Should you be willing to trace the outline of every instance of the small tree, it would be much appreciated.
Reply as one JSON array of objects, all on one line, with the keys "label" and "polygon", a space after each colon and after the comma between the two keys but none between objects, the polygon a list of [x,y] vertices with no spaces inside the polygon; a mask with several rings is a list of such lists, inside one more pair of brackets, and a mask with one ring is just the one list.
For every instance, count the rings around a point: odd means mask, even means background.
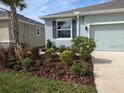
[{"label": "small tree", "polygon": [[89,37],[78,36],[80,37],[77,37],[72,40],[74,49],[78,52],[81,56],[82,57],[85,59],[89,58],[91,54],[94,50],[96,46],[95,41],[92,39],[87,38]]}]

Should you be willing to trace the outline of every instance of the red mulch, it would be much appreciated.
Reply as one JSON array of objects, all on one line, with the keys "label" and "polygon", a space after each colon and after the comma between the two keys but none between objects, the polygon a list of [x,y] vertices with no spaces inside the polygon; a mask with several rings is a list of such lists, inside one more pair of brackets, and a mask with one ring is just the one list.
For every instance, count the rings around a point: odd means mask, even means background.
[{"label": "red mulch", "polygon": [[[70,72],[69,69],[71,66],[69,66],[66,64],[57,59],[55,60],[50,61],[50,62],[46,68],[44,65],[40,65],[36,66],[38,69],[37,71],[33,71],[31,72],[33,76],[40,77],[46,77],[46,78],[50,77],[57,80],[61,80],[66,82],[85,85],[90,85],[95,86],[94,77],[93,75],[87,76],[78,76]],[[89,65],[88,72],[89,70],[92,74],[94,70],[94,69],[93,65],[91,61],[88,61],[84,63],[90,64]],[[0,69],[1,72],[11,72],[14,70],[12,69]],[[26,72],[22,70],[22,71],[19,72]]]},{"label": "red mulch", "polygon": [[[38,67],[40,69],[37,71],[32,72],[33,75],[37,77],[47,77],[45,78],[49,77],[59,80],[65,81],[66,82],[79,84],[86,85],[93,85],[93,86],[95,85],[94,80],[94,76],[78,76],[78,77],[70,72],[69,69],[71,67],[65,64],[59,60],[54,60],[52,61],[51,61],[49,65],[48,65],[46,69],[43,65],[42,65]],[[94,70],[93,67],[94,69],[92,62],[86,62],[86,63],[91,65],[89,66],[88,71],[94,72],[92,71]]]}]

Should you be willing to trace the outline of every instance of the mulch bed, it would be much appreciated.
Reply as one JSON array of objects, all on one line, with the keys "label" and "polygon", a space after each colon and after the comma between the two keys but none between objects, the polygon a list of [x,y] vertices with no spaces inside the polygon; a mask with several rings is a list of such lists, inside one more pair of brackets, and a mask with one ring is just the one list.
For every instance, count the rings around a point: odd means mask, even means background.
[{"label": "mulch bed", "polygon": [[[87,61],[84,62],[88,64],[89,64],[88,71],[89,73],[90,71],[91,75],[79,76],[76,75],[70,72],[70,70],[69,70],[71,66],[69,66],[63,62],[62,62],[58,59],[55,58],[57,57],[53,58],[54,59],[50,61],[48,65],[44,66],[43,64],[39,65],[36,65],[37,70],[35,71],[31,71],[32,75],[36,77],[40,77],[51,78],[58,80],[64,81],[66,82],[78,84],[85,85],[90,85],[95,86],[93,71],[94,71],[94,67],[91,60]],[[0,72],[11,72],[15,70],[12,69],[2,69],[4,70],[0,70]],[[28,73],[22,69],[22,70],[18,72],[21,72]],[[78,60],[78,58],[75,59]]]},{"label": "mulch bed", "polygon": [[47,77],[45,78],[49,77],[54,79],[61,80],[66,82],[79,84],[86,85],[93,85],[93,86],[95,85],[94,80],[94,78],[93,73],[94,69],[93,65],[91,61],[86,62],[88,65],[89,63],[89,66],[88,71],[92,73],[92,75],[86,76],[78,76],[74,74],[72,74],[69,70],[70,66],[67,65],[60,61],[60,60],[57,59],[55,60],[50,61],[49,65],[46,67],[45,67],[42,65],[38,66],[38,71],[36,71],[32,72],[33,75],[37,77]]}]

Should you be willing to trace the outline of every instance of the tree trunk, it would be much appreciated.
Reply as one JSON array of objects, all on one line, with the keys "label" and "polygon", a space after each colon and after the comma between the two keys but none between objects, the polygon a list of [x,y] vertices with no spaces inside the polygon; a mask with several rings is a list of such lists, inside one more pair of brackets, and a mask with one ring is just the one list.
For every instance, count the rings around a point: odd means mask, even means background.
[{"label": "tree trunk", "polygon": [[17,48],[18,47],[19,39],[18,26],[18,18],[16,10],[16,8],[13,4],[10,8],[11,8],[11,28],[13,36],[14,42],[14,47]]}]

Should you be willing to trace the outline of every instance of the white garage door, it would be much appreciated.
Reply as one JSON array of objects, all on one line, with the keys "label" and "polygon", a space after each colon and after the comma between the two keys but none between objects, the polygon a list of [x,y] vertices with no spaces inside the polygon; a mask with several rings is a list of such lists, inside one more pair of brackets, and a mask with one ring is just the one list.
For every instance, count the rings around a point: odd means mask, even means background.
[{"label": "white garage door", "polygon": [[93,38],[96,42],[96,46],[97,44],[96,50],[100,50],[113,51],[124,51],[124,24],[115,24],[113,25],[105,25],[91,26],[91,29],[90,34],[91,38]]}]

